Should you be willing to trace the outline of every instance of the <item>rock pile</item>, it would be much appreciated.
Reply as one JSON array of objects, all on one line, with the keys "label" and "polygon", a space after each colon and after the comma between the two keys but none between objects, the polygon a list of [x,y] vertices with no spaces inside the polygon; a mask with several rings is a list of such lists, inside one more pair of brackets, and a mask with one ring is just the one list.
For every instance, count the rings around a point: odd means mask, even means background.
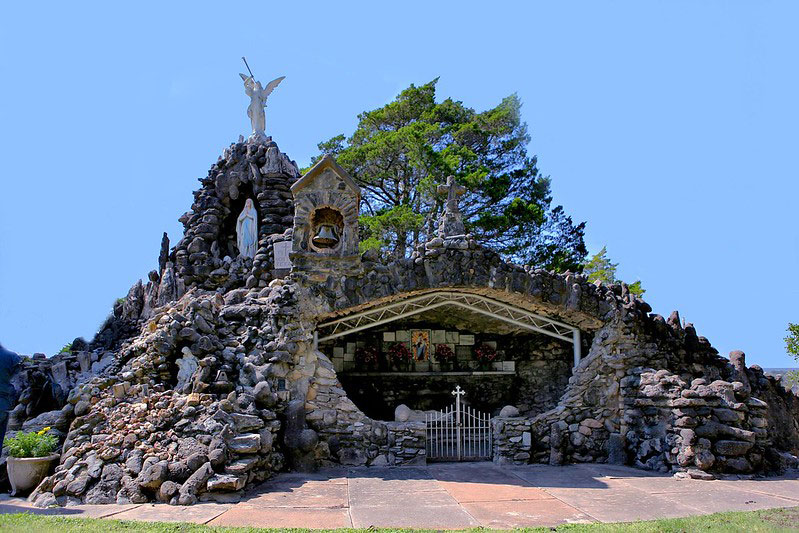
[{"label": "rock pile", "polygon": [[[530,450],[534,461],[556,464],[572,461],[587,462],[606,461],[664,472],[695,471],[738,473],[780,470],[795,463],[789,451],[795,454],[799,443],[799,422],[797,418],[797,397],[764,376],[759,368],[746,369],[743,352],[730,353],[730,362],[719,356],[704,337],[698,337],[690,324],[682,327],[675,312],[668,321],[657,315],[642,317],[637,321],[612,321],[595,335],[591,354],[582,363],[557,407],[532,419],[533,445]],[[503,461],[520,462],[518,452],[501,436],[498,443]],[[782,433],[782,444],[776,448],[772,437]],[[774,413],[785,413],[783,423],[774,419]],[[761,400],[758,396],[769,397],[771,404]]]},{"label": "rock pile", "polygon": [[[283,455],[272,447],[281,424],[273,408],[279,400],[264,381],[257,387],[235,389],[241,353],[234,333],[218,314],[224,302],[220,294],[193,290],[173,305],[157,309],[152,319],[145,323],[143,333],[118,354],[119,371],[112,377],[94,379],[74,389],[68,400],[76,415],[63,446],[64,452],[55,474],[44,481],[33,495],[36,504],[80,502],[93,503],[129,502],[138,503],[155,499],[180,504],[194,503],[203,493],[240,490],[249,483],[262,480],[283,466]],[[180,366],[191,371],[181,375]]]},{"label": "rock pile", "polygon": [[[43,354],[35,354],[30,358],[25,358],[11,381],[18,393],[18,402],[8,415],[7,436],[12,437],[19,431],[28,432],[50,427],[52,433],[62,441],[74,416],[73,407],[67,400],[74,387],[89,380],[94,376],[108,372],[115,360],[115,353],[100,350],[90,352],[83,349],[88,347],[83,339],[76,339],[72,344],[73,349],[48,358]],[[4,465],[5,455],[2,460]]]}]

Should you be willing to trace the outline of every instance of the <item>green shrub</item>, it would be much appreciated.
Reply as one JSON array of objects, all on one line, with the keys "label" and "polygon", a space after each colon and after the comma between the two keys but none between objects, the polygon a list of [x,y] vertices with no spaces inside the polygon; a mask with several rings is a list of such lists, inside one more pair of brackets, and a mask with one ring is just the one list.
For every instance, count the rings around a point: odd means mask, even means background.
[{"label": "green shrub", "polygon": [[2,444],[9,449],[9,456],[17,458],[44,457],[50,455],[56,449],[58,442],[56,436],[49,433],[50,427],[47,427],[40,431],[24,433],[20,432],[12,438],[6,437]]}]

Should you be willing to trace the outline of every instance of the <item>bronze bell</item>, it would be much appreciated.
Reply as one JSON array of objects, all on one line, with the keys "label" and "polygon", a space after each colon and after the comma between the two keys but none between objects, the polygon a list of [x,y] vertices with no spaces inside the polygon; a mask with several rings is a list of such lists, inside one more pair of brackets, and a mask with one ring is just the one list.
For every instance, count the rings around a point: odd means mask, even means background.
[{"label": "bronze bell", "polygon": [[313,244],[322,248],[335,246],[339,241],[336,229],[332,224],[321,224],[312,240]]}]

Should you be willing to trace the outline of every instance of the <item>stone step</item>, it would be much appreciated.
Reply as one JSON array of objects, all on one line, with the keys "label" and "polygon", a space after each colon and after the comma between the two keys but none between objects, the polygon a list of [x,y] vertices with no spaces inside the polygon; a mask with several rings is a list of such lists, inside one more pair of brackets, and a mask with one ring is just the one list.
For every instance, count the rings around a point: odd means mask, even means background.
[{"label": "stone step", "polygon": [[246,457],[237,460],[231,463],[225,467],[225,471],[230,474],[244,474],[252,470],[258,461],[258,457]]},{"label": "stone step", "polygon": [[264,424],[263,420],[257,416],[237,413],[233,413],[232,415],[237,431],[245,431],[263,428]]},{"label": "stone step", "polygon": [[207,483],[207,490],[210,492],[224,492],[241,490],[245,486],[247,478],[246,474],[244,475],[222,474],[216,474],[209,479]]},{"label": "stone step", "polygon": [[230,450],[235,453],[246,454],[256,453],[259,451],[261,443],[261,438],[259,434],[244,434],[228,440],[227,443]]}]

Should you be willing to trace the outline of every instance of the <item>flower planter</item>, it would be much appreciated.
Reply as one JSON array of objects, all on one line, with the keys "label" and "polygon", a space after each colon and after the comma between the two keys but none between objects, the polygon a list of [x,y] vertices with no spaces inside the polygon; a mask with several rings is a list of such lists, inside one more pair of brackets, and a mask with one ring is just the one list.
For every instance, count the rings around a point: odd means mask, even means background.
[{"label": "flower planter", "polygon": [[30,490],[36,487],[48,473],[52,461],[60,457],[56,454],[43,457],[23,458],[7,457],[7,468],[9,480],[12,488],[12,495],[16,496],[22,493]]}]

